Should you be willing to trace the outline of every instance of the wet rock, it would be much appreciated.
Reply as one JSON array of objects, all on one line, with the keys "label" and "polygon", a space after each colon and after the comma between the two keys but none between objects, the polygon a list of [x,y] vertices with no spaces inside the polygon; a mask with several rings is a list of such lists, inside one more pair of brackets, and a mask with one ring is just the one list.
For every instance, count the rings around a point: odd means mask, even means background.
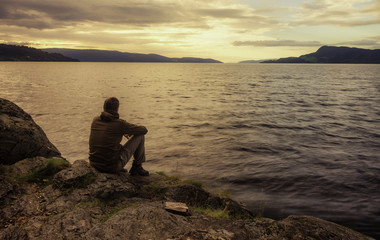
[{"label": "wet rock", "polygon": [[59,156],[61,155],[57,148],[50,142],[42,129],[35,123],[30,115],[25,112],[15,104],[5,99],[0,98],[0,164],[12,164],[23,159],[37,156],[50,157]]}]

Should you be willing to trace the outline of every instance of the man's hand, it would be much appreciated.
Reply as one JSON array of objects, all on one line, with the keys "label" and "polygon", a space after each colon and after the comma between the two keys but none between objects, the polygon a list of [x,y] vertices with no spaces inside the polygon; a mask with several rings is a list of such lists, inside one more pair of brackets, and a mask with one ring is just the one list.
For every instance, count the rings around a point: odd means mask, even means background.
[{"label": "man's hand", "polygon": [[124,134],[124,138],[125,136],[128,140],[132,137],[134,136],[129,134]]}]

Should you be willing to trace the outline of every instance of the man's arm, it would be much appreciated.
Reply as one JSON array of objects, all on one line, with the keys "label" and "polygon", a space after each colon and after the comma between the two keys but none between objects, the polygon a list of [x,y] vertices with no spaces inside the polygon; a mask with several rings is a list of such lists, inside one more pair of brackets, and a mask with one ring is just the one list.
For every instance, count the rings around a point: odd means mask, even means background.
[{"label": "man's arm", "polygon": [[129,123],[125,121],[123,121],[123,134],[126,135],[145,135],[148,131],[146,127],[144,126],[137,125]]}]

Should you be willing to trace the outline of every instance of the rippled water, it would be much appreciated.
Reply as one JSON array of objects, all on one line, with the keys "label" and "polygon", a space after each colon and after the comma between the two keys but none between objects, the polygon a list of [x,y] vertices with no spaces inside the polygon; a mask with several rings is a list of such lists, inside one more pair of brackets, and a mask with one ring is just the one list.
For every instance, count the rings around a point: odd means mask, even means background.
[{"label": "rippled water", "polygon": [[292,214],[305,214],[319,217],[349,226],[364,233],[380,238],[380,65],[216,64],[123,63],[4,63],[0,64],[0,96],[15,102],[31,115],[68,160],[87,159],[89,130],[92,118],[100,113],[105,97],[116,96],[121,101],[120,112],[122,119],[148,126],[146,168],[152,171],[164,171],[170,174],[178,173],[188,178],[201,180],[214,189],[230,191],[235,198],[245,203],[252,210],[270,217],[282,217]]}]

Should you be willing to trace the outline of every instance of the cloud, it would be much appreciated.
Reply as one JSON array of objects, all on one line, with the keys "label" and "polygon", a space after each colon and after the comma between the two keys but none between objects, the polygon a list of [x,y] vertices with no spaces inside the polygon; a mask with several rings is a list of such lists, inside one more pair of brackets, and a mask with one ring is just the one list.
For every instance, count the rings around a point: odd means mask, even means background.
[{"label": "cloud", "polygon": [[[363,1],[357,0],[336,1],[334,0],[314,0],[314,1],[300,5],[300,8],[294,16],[293,20],[290,23],[291,26],[312,26],[329,25],[345,27],[352,27],[372,25],[380,24],[380,4],[378,0],[373,3],[367,2],[363,3]],[[374,14],[367,14],[372,13]]]},{"label": "cloud", "polygon": [[234,47],[235,46],[245,46],[266,47],[281,47],[285,46],[290,47],[311,47],[320,46],[324,45],[321,42],[317,41],[305,41],[285,40],[261,40],[259,41],[237,41],[233,42]]},{"label": "cloud", "polygon": [[[285,40],[262,40],[258,41],[236,41],[232,43],[235,46],[244,46],[265,47],[319,47],[327,44],[317,41],[305,41]],[[369,38],[360,40],[352,41],[347,41],[328,44],[334,46],[353,46],[369,48],[380,48],[380,36],[375,36]]]},{"label": "cloud", "polygon": [[[332,16],[331,14],[325,14],[311,19],[294,21],[291,25],[296,26],[313,26],[328,25],[332,25],[344,27],[351,27],[366,26],[380,24],[380,19],[370,19],[372,20],[362,19],[352,20],[352,18],[346,17],[348,18],[343,18],[339,19],[330,17]],[[327,15],[330,16],[328,17],[323,17]]]},{"label": "cloud", "polygon": [[41,29],[50,29],[74,25],[85,22],[98,22],[143,27],[155,25],[179,25],[182,27],[205,27],[207,20],[212,19],[230,19],[239,20],[243,19],[258,18],[255,14],[244,5],[239,5],[235,4],[231,5],[221,5],[221,1],[217,1],[218,5],[213,1],[207,1],[195,0],[190,2],[168,1],[118,0],[114,1],[88,0],[75,1],[67,0],[56,0],[52,1],[40,0],[2,0],[0,8],[0,23],[10,25]]},{"label": "cloud", "polygon": [[[181,10],[181,6],[174,4],[165,5],[159,2],[153,2],[149,4],[142,2],[135,1],[113,2],[90,0],[75,1],[63,0],[52,1],[38,0],[25,1],[21,0],[2,0],[2,3],[0,12],[2,13],[0,17],[1,21],[9,25],[24,26],[30,28],[45,29],[71,25],[86,22],[97,22],[132,25],[151,24],[160,24],[165,23],[198,20]],[[28,25],[25,21],[29,21]]]},{"label": "cloud", "polygon": [[374,15],[375,16],[380,17],[380,1],[378,0],[377,0],[372,4],[368,5],[370,6],[363,7],[365,8],[361,11],[364,13],[369,13]]},{"label": "cloud", "polygon": [[380,36],[376,36],[372,37],[367,38],[369,39],[365,39],[354,41],[346,41],[335,44],[337,45],[353,46],[362,47],[375,49],[379,49],[380,47]]}]

